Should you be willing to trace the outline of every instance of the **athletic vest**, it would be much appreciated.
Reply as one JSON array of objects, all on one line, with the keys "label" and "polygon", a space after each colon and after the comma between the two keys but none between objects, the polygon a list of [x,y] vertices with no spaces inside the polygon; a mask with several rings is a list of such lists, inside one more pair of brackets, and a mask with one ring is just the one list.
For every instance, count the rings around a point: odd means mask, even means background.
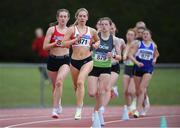
[{"label": "athletic vest", "polygon": [[[92,37],[90,32],[90,28],[88,27],[87,26],[87,30],[85,34],[83,34],[80,40],[72,45],[72,47],[80,46],[89,47],[90,48],[92,40]],[[74,37],[76,37],[81,34],[79,32],[77,26],[75,26],[75,30]]]},{"label": "athletic vest", "polygon": [[107,55],[108,52],[111,52],[114,47],[113,42],[113,35],[110,35],[108,40],[103,40],[101,37],[101,33],[99,34],[100,40],[100,44],[98,48],[99,49],[94,50],[93,52],[93,56],[94,66],[97,67],[103,67],[101,68],[106,67],[111,67],[112,64],[111,59],[112,58],[108,58]]},{"label": "athletic vest", "polygon": [[146,45],[142,40],[139,45],[139,47],[137,53],[136,52],[135,56],[137,60],[138,61],[144,64],[144,66],[142,67],[137,67],[139,66],[135,65],[135,70],[139,70],[146,71],[146,72],[153,71],[153,66],[152,61],[153,63],[154,54],[155,46],[153,42],[151,42],[149,46],[146,46]]},{"label": "athletic vest", "polygon": [[[56,41],[62,41],[64,37],[64,34],[58,32],[56,26],[53,27],[55,27],[53,35],[51,37],[50,43],[52,43]],[[56,45],[55,44],[55,46],[56,46]]]}]

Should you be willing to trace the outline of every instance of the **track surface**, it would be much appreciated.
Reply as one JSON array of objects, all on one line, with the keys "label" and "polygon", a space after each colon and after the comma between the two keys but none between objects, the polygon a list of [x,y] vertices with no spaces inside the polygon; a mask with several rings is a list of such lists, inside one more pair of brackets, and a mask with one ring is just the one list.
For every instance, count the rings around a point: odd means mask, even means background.
[{"label": "track surface", "polygon": [[[82,119],[80,120],[74,120],[73,116],[74,118],[75,107],[65,107],[67,108],[63,108],[63,113],[61,114],[59,119],[52,119],[51,116],[51,109],[47,108],[29,109],[0,109],[0,127],[4,127],[8,128],[15,127],[51,127],[55,128],[64,127],[91,127],[92,122],[91,121],[91,116],[93,111],[93,107],[84,107],[83,110]],[[159,127],[160,125],[160,120],[162,116],[166,117],[168,127],[180,127],[180,107],[178,106],[153,106],[149,111],[146,117],[136,118],[137,119],[131,118],[130,120],[126,121],[121,120],[122,113],[123,109],[122,107],[107,107],[104,115],[105,119],[105,128],[108,127],[138,127]]]}]

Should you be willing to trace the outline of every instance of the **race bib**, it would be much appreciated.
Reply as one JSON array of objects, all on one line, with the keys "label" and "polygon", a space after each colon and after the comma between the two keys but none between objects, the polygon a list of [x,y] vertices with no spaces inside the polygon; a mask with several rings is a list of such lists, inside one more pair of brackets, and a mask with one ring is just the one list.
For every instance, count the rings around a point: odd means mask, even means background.
[{"label": "race bib", "polygon": [[101,61],[105,62],[108,61],[108,58],[106,53],[101,53],[97,52],[99,53],[95,53],[94,58],[96,61]]},{"label": "race bib", "polygon": [[85,45],[85,46],[88,45],[88,40],[84,38],[81,38],[78,43],[78,44]]},{"label": "race bib", "polygon": [[90,47],[91,37],[88,35],[83,35],[79,41],[78,40],[77,44],[74,45],[81,46],[86,46]]},{"label": "race bib", "polygon": [[145,60],[151,60],[153,55],[152,56],[152,52],[148,51],[140,51],[139,58]]}]

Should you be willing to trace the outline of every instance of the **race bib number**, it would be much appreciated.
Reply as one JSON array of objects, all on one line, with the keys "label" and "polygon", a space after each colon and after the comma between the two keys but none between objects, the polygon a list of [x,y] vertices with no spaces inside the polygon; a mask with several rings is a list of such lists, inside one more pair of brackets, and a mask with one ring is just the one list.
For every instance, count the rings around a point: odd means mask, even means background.
[{"label": "race bib number", "polygon": [[79,44],[84,45],[88,45],[88,40],[84,38],[81,38],[78,43]]},{"label": "race bib number", "polygon": [[144,60],[151,60],[152,58],[152,53],[147,51],[141,51],[139,57],[140,58]]},{"label": "race bib number", "polygon": [[91,37],[88,35],[83,35],[79,41],[74,45],[79,46],[86,46],[90,47]]},{"label": "race bib number", "polygon": [[108,58],[106,53],[96,53],[94,57],[95,60],[98,61],[105,61],[103,62],[108,61]]}]

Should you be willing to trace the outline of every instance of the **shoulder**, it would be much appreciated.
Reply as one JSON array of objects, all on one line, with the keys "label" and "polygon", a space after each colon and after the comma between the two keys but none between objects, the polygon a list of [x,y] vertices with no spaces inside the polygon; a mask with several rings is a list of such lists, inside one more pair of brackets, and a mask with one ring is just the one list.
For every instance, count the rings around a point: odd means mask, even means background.
[{"label": "shoulder", "polygon": [[87,26],[89,29],[91,34],[94,34],[98,32],[95,30],[95,29],[88,26]]},{"label": "shoulder", "polygon": [[75,26],[73,25],[69,27],[66,29],[66,34],[71,34],[75,33]]},{"label": "shoulder", "polygon": [[54,33],[55,30],[55,26],[52,26],[48,28],[47,32],[50,33]]},{"label": "shoulder", "polygon": [[131,43],[131,47],[136,47],[136,48],[140,47],[141,43],[142,42],[138,40],[135,40]]},{"label": "shoulder", "polygon": [[74,31],[75,30],[75,26],[73,25],[69,27],[66,29],[69,31]]},{"label": "shoulder", "polygon": [[124,39],[116,37],[117,36],[113,36],[113,39],[114,43],[119,43],[124,45],[125,43]]},{"label": "shoulder", "polygon": [[152,42],[153,46],[156,48],[157,48],[157,44],[154,42]]},{"label": "shoulder", "polygon": [[132,43],[132,45],[140,45],[141,43],[142,42],[138,40],[134,40]]}]

